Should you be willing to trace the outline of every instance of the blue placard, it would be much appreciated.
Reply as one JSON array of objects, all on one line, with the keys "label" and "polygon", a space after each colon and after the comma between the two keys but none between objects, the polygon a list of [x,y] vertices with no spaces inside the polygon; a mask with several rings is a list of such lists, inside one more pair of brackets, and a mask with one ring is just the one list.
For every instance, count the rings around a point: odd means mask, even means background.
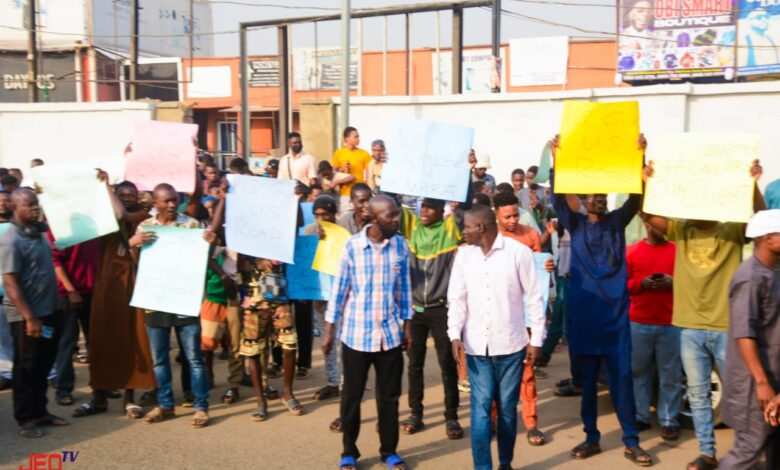
[{"label": "blue placard", "polygon": [[291,300],[329,300],[334,277],[311,269],[319,239],[316,235],[298,236],[295,241],[295,251],[294,260],[295,264],[287,266],[288,295]]}]

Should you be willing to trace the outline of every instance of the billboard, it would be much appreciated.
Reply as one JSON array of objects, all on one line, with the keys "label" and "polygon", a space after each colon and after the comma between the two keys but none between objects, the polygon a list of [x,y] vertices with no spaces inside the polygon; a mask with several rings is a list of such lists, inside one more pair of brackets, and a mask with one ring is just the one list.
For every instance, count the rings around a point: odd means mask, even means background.
[{"label": "billboard", "polygon": [[[76,63],[73,51],[63,52],[45,51],[40,62],[36,83],[39,101],[62,102],[75,102],[77,98],[77,87],[75,77]],[[2,81],[0,88],[0,102],[6,103],[17,102],[28,102],[27,89],[29,85],[28,64],[26,53],[5,51],[0,54],[0,77]]]},{"label": "billboard", "polygon": [[739,0],[738,36],[737,40],[738,48],[737,54],[739,75],[754,75],[780,72],[780,51],[778,47],[780,43],[780,0]]},{"label": "billboard", "polygon": [[618,0],[618,72],[624,80],[651,80],[722,76],[729,80],[734,77],[735,58],[736,22],[735,0]]},{"label": "billboard", "polygon": [[248,82],[250,87],[279,87],[279,62],[275,59],[264,59],[250,60],[248,64],[249,68],[248,75]]},{"label": "billboard", "polygon": [[[320,90],[339,90],[341,82],[342,64],[341,48],[294,48],[293,53],[293,76],[294,88],[299,91]],[[358,48],[352,47],[350,51],[350,68],[349,73],[350,89],[356,90],[358,86],[358,69],[360,65],[360,54]]]},{"label": "billboard", "polygon": [[[462,55],[462,94],[483,93],[491,93],[494,86],[500,81],[500,88],[502,92],[506,92],[506,77],[504,72],[505,56],[505,49],[501,48],[499,61],[494,60],[491,48],[465,49]],[[452,51],[443,51],[437,54],[432,54],[433,65],[432,70],[434,95],[452,95]]]}]

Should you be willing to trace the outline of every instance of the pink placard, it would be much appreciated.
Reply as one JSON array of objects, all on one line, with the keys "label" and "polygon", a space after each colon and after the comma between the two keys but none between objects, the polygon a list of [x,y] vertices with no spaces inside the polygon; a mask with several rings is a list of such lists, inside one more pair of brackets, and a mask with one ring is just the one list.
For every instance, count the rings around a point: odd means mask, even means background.
[{"label": "pink placard", "polygon": [[169,183],[179,192],[193,193],[195,188],[195,163],[196,149],[192,143],[197,134],[198,125],[160,121],[137,121],[132,124],[131,136],[132,152],[128,156],[126,164],[125,179],[136,184],[139,190],[150,191],[159,183]]}]

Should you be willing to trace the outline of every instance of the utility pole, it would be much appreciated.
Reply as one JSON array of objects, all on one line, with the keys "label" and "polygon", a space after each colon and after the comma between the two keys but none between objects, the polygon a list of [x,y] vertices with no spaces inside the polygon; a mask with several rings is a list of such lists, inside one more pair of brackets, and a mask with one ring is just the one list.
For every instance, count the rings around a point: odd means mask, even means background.
[{"label": "utility pole", "polygon": [[131,0],[131,19],[130,32],[131,36],[130,41],[130,58],[129,81],[129,100],[137,100],[137,78],[138,56],[138,50],[139,16],[139,0]]},{"label": "utility pole", "polygon": [[34,103],[38,101],[38,89],[37,85],[38,69],[37,58],[38,58],[37,35],[37,20],[36,22],[37,6],[35,0],[28,0],[27,7],[29,8],[25,12],[27,16],[26,20],[28,32],[28,50],[27,54],[28,66],[28,84],[27,88],[28,94],[28,102]]},{"label": "utility pole", "polygon": [[341,111],[340,128],[337,135],[341,135],[341,133],[349,124],[349,103],[350,81],[350,23],[351,19],[350,0],[342,0],[341,29],[342,65],[341,90]]},{"label": "utility pole", "polygon": [[501,76],[502,64],[500,64],[501,32],[500,34],[501,18],[501,0],[493,0],[492,15],[492,48],[493,64],[498,75],[498,81],[496,85],[492,90],[493,93],[500,93]]}]

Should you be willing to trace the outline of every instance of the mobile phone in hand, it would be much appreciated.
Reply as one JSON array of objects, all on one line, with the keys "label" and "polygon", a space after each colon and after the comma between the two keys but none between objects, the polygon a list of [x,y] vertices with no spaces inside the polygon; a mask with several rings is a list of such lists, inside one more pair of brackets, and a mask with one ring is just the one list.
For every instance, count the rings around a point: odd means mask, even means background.
[{"label": "mobile phone in hand", "polygon": [[54,330],[52,327],[48,326],[42,326],[42,337],[47,339],[51,339],[53,338]]}]

